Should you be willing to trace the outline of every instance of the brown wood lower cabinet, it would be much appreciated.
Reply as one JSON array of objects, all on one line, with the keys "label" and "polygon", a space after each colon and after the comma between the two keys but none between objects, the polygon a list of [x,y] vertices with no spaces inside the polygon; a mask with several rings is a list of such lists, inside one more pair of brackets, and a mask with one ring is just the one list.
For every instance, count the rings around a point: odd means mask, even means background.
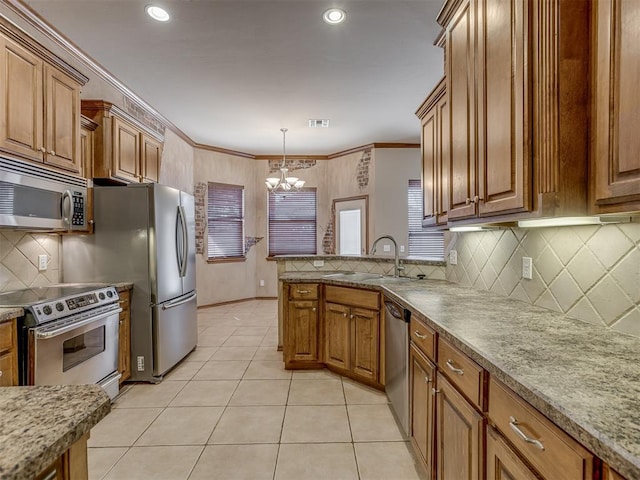
[{"label": "brown wood lower cabinet", "polygon": [[436,468],[438,480],[480,480],[484,478],[483,464],[484,460],[484,431],[485,419],[449,382],[443,375],[438,375],[437,382],[436,407],[436,437],[437,445]]},{"label": "brown wood lower cabinet", "polygon": [[10,319],[0,323],[0,386],[13,386],[18,385],[18,372],[17,349],[17,340],[16,319]]},{"label": "brown wood lower cabinet", "polygon": [[88,480],[87,443],[89,435],[90,434],[86,433],[64,453],[42,472],[37,476],[35,480]]},{"label": "brown wood lower cabinet", "polygon": [[320,361],[319,342],[319,325],[318,300],[293,300],[288,303],[287,316],[288,320],[287,325],[287,337],[285,347],[285,368],[290,368],[296,365],[311,368],[317,367],[317,365]]},{"label": "brown wood lower cabinet", "polygon": [[422,462],[430,478],[434,471],[434,433],[435,407],[433,389],[435,385],[436,366],[429,360],[412,344],[410,348],[410,375],[411,421],[411,440],[418,457]]},{"label": "brown wood lower cabinet", "polygon": [[524,462],[506,442],[502,436],[493,427],[487,427],[487,450],[486,457],[487,479],[496,480],[539,480],[540,477]]},{"label": "brown wood lower cabinet", "polygon": [[120,292],[119,291],[120,300],[119,302],[122,309],[119,316],[119,344],[118,371],[121,373],[120,384],[131,377],[131,349],[130,326],[130,299],[131,295],[130,290],[125,290]]},{"label": "brown wood lower cabinet", "polygon": [[351,321],[349,307],[331,303],[325,303],[325,363],[336,368],[347,370],[351,369],[350,353],[351,351],[349,339]]}]

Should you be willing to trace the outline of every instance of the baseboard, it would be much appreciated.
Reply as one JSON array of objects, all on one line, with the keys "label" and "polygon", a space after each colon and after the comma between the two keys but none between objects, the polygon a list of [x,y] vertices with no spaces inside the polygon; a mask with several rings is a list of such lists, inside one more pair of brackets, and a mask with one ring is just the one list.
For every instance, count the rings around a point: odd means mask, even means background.
[{"label": "baseboard", "polygon": [[228,301],[209,304],[204,305],[200,305],[196,308],[200,309],[218,306],[240,303],[256,300],[277,300],[278,297],[249,297],[251,298],[240,299]]}]

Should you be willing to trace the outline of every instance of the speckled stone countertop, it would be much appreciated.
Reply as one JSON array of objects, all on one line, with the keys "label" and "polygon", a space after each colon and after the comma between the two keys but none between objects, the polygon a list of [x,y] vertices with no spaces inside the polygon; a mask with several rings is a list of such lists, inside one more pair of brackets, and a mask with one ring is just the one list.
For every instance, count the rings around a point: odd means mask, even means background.
[{"label": "speckled stone countertop", "polygon": [[[395,260],[393,256],[375,255],[345,256],[347,255],[306,255],[302,256],[296,255],[278,255],[273,258],[277,261],[306,261],[321,260],[330,261],[334,260],[351,261],[364,261],[387,262],[393,263]],[[436,266],[446,266],[446,262],[443,260],[429,260],[407,257],[400,257],[399,259],[402,264],[431,265]]]},{"label": "speckled stone countertop", "polygon": [[115,287],[118,292],[121,292],[127,290],[132,289],[134,285],[132,282],[121,282],[117,283],[114,283],[110,284]]},{"label": "speckled stone countertop", "polygon": [[24,312],[22,308],[0,308],[0,322],[23,316]]},{"label": "speckled stone countertop", "polygon": [[279,279],[291,281],[318,281],[331,284],[356,286],[381,290],[390,298],[409,308],[443,337],[450,341],[488,371],[492,376],[506,384],[595,454],[628,479],[640,479],[640,339],[602,327],[588,324],[557,313],[494,294],[463,287],[445,281],[394,279],[375,279],[356,282],[324,277],[319,272],[286,272]]},{"label": "speckled stone countertop", "polygon": [[22,480],[34,478],[109,413],[111,407],[109,398],[102,388],[96,385],[68,385],[58,386],[0,387],[0,479]]}]

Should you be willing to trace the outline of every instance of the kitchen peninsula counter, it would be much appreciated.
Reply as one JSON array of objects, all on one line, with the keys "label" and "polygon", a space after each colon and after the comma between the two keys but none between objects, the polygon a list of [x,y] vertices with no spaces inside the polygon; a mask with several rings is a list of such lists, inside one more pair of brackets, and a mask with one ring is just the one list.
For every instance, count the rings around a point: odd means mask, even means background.
[{"label": "kitchen peninsula counter", "polygon": [[488,371],[490,375],[507,385],[555,423],[628,479],[640,478],[640,339],[602,326],[591,325],[555,312],[487,292],[459,286],[445,281],[383,278],[358,281],[326,276],[328,272],[288,272],[280,275],[279,280],[290,282],[314,282],[379,290],[389,298],[408,308],[442,337],[452,343]]},{"label": "kitchen peninsula counter", "polygon": [[68,385],[64,386],[38,386],[0,387],[0,479],[32,479],[47,468],[103,418],[109,413],[111,407],[108,395],[98,385]]},{"label": "kitchen peninsula counter", "polygon": [[25,311],[21,308],[15,308],[11,307],[9,308],[0,308],[0,322],[23,316]]}]

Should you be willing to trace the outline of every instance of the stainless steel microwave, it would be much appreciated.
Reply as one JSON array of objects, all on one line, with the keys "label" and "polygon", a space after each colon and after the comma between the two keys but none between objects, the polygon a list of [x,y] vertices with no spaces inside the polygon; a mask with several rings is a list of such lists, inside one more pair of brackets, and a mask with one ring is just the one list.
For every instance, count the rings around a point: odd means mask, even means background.
[{"label": "stainless steel microwave", "polygon": [[62,231],[87,230],[87,180],[60,172],[49,170],[34,164],[0,157],[0,228],[12,228],[26,230]]}]

